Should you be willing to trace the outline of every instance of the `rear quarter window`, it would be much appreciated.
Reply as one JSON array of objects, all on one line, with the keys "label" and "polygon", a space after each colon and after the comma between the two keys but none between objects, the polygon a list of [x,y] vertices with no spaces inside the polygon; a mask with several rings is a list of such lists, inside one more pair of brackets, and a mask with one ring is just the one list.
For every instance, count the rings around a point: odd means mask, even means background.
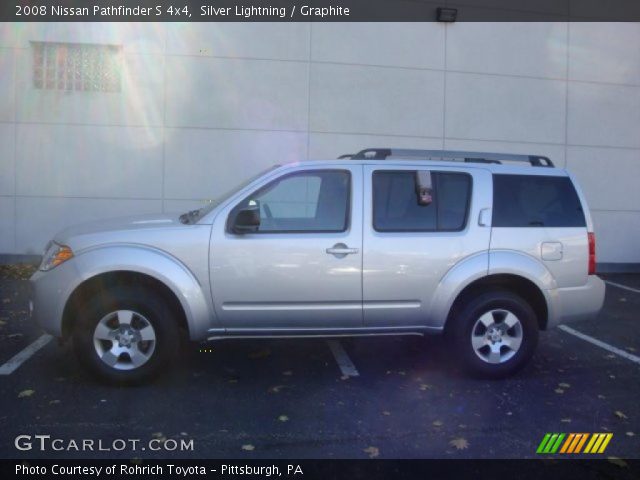
[{"label": "rear quarter window", "polygon": [[571,180],[567,177],[550,176],[494,174],[493,179],[494,195],[493,218],[492,223],[494,227],[586,227],[585,216],[579,198]]}]

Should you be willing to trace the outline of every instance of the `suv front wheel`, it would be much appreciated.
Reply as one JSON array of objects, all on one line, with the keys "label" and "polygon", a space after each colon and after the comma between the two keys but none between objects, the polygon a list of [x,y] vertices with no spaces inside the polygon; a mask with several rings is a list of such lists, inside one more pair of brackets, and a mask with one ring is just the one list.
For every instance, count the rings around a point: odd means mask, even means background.
[{"label": "suv front wheel", "polygon": [[535,313],[529,304],[519,296],[510,292],[497,290],[481,294],[464,305],[453,318],[452,338],[456,353],[465,369],[475,375],[490,378],[503,378],[515,373],[525,366],[534,353],[538,339],[538,326]]},{"label": "suv front wheel", "polygon": [[179,346],[179,330],[170,310],[160,296],[148,288],[117,286],[93,297],[87,302],[80,315],[73,336],[74,349],[81,363],[101,379],[109,382],[123,384],[136,384],[148,379],[167,367],[176,354]]}]

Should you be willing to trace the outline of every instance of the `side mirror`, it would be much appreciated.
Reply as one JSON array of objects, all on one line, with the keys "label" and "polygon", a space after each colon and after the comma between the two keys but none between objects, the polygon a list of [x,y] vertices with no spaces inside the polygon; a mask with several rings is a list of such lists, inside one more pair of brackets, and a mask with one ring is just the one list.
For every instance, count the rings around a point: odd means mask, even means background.
[{"label": "side mirror", "polygon": [[417,199],[418,205],[427,206],[431,204],[433,200],[432,195],[432,176],[430,171],[426,170],[420,170],[416,172],[416,179],[415,177]]},{"label": "side mirror", "polygon": [[236,215],[233,224],[232,231],[237,234],[255,233],[260,225],[260,211],[256,208],[248,208],[239,211]]}]

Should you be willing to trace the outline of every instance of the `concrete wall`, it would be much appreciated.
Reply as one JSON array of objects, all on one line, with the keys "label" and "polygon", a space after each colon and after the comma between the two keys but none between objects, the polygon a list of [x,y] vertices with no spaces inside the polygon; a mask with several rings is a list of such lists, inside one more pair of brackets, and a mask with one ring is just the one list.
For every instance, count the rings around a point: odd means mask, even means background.
[{"label": "concrete wall", "polygon": [[[0,24],[0,253],[40,253],[46,241],[61,227],[82,221],[126,214],[181,210],[193,207],[270,164],[310,158],[334,157],[371,146],[471,149],[544,154],[576,174],[586,193],[596,223],[599,262],[640,262],[640,49],[640,24],[547,23],[363,24],[55,24]],[[122,44],[124,55],[123,89],[121,93],[59,92],[33,89],[31,40]]]}]

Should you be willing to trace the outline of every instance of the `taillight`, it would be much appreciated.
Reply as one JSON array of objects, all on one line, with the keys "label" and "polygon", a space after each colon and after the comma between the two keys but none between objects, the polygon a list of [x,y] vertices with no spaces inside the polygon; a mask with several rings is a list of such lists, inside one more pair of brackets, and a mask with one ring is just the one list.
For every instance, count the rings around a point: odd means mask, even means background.
[{"label": "taillight", "polygon": [[593,276],[596,272],[596,264],[595,241],[595,234],[592,232],[588,232],[588,251],[589,255],[588,262],[588,274]]}]

